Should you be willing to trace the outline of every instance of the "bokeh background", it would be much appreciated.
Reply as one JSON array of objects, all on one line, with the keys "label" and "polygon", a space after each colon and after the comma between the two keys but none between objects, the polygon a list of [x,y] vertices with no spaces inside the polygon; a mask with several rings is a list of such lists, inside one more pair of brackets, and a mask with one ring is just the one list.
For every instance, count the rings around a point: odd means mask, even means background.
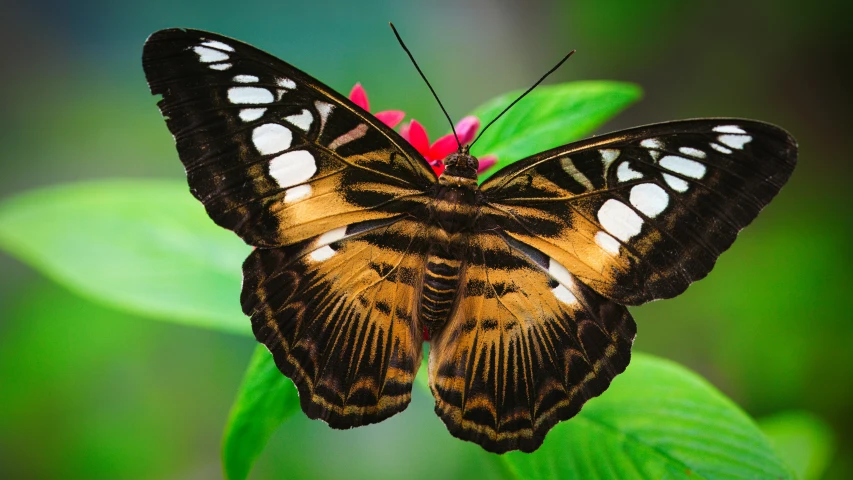
[{"label": "bokeh background", "polygon": [[[850,108],[851,10],[840,2],[771,0],[698,2],[664,1],[430,1],[147,1],[143,2],[6,0],[0,16],[0,199],[41,186],[101,178],[183,178],[171,138],[144,81],[140,59],[144,38],[159,28],[182,26],[212,30],[244,40],[281,57],[346,94],[357,80],[364,84],[376,109],[400,108],[423,122],[433,137],[448,130],[442,116],[386,25],[390,19],[398,26],[451,113],[457,119],[496,94],[528,86],[571,48],[579,51],[549,82],[600,79],[633,81],[645,88],[645,99],[608,125],[605,130],[685,117],[738,115],[784,125],[800,142],[800,163],[789,185],[721,259],[711,275],[678,298],[632,309],[640,329],[635,349],[673,359],[697,371],[759,420],[788,412],[806,412],[831,429],[826,479],[853,478],[853,321],[849,299],[853,278],[850,249],[851,215]],[[173,479],[220,477],[219,442],[227,412],[255,342],[251,339],[136,317],[83,299],[0,251],[0,478]],[[379,425],[340,433],[298,415],[277,432],[253,474],[255,478],[447,478],[494,473],[465,455],[474,447],[452,439],[432,412],[431,400],[419,390],[409,410]]]}]

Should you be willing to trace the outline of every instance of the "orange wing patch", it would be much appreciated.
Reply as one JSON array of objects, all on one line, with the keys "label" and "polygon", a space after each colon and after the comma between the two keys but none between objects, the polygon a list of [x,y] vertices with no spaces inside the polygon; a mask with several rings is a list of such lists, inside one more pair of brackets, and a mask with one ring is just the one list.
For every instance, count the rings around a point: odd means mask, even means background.
[{"label": "orange wing patch", "polygon": [[422,333],[414,314],[422,280],[424,243],[418,223],[402,220],[350,236],[342,228],[288,248],[255,250],[244,264],[243,309],[251,317],[256,338],[270,349],[280,370],[293,380],[299,391],[302,408],[309,417],[322,419],[335,428],[348,428],[380,421],[405,409],[410,400],[412,383],[421,359]]},{"label": "orange wing patch", "polygon": [[626,369],[635,332],[634,322],[625,308],[607,300],[573,278],[566,269],[538,251],[496,234],[482,234],[471,237],[471,249],[463,279],[458,307],[444,330],[432,340],[429,364],[430,384],[436,400],[436,410],[453,435],[479,444],[489,451],[500,453],[517,449],[530,453],[538,448],[547,433],[557,422],[574,416],[586,401],[604,391],[614,376]]}]

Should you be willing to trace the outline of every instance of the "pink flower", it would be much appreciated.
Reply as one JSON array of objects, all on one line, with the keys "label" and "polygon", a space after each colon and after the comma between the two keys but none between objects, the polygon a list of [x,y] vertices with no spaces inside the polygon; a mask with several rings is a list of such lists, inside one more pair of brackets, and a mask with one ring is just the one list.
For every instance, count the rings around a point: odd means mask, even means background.
[{"label": "pink flower", "polygon": [[[441,175],[444,169],[443,159],[458,150],[458,145],[452,133],[441,137],[431,144],[424,128],[419,122],[413,119],[401,128],[400,133],[430,164],[437,175]],[[467,116],[457,123],[455,127],[460,143],[464,145],[473,141],[480,126],[479,118],[472,116]],[[480,157],[478,173],[481,173],[495,164],[498,159],[492,155]]]},{"label": "pink flower", "polygon": [[[404,111],[394,110],[390,110],[373,113],[374,116],[388,126],[392,128],[398,125],[405,115]],[[365,90],[360,83],[356,83],[349,94],[349,99],[362,108],[370,113],[369,101]]]}]

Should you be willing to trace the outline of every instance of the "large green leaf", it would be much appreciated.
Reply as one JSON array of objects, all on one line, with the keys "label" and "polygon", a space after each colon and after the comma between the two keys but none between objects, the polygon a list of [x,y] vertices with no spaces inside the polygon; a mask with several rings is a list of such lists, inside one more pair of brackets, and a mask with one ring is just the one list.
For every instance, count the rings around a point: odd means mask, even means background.
[{"label": "large green leaf", "polygon": [[249,323],[239,307],[241,264],[250,250],[237,237],[210,221],[199,202],[190,195],[185,184],[177,181],[121,180],[61,186],[28,192],[0,203],[0,246],[62,284],[90,298],[115,307],[150,316],[226,331],[250,334]]},{"label": "large green leaf", "polygon": [[684,478],[696,479],[794,478],[792,473],[779,457],[755,423],[731,401],[699,376],[672,362],[641,354],[635,354],[626,372],[615,379],[609,389],[601,396],[590,401],[575,419],[563,423],[554,428],[541,448],[532,454],[513,452],[500,457],[520,479],[570,478],[595,479],[629,478],[636,479]]},{"label": "large green leaf", "polygon": [[232,408],[224,433],[222,445],[222,460],[225,477],[230,480],[241,480],[247,478],[253,464],[263,450],[271,436],[287,418],[299,410],[299,400],[298,393],[292,382],[279,371],[266,347],[257,345]]},{"label": "large green leaf", "polygon": [[[582,138],[590,134],[604,123],[642,97],[642,90],[634,84],[608,81],[583,81],[539,87],[518,103],[485,132],[472,149],[472,154],[479,156],[489,154],[498,156],[498,165],[480,177],[482,181],[502,167],[520,159]],[[495,98],[471,112],[483,122],[491,121],[508,105],[520,95],[523,91],[513,91]]]}]

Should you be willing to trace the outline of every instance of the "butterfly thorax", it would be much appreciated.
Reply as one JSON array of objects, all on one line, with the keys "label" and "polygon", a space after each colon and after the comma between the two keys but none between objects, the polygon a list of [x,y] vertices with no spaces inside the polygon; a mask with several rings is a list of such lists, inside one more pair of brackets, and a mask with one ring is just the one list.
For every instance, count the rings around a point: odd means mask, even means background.
[{"label": "butterfly thorax", "polygon": [[444,159],[445,168],[439,179],[439,185],[460,187],[472,190],[477,190],[477,172],[479,164],[478,160],[465,152],[458,152],[450,155]]},{"label": "butterfly thorax", "polygon": [[478,159],[466,153],[455,153],[450,155],[444,160],[445,168],[436,185],[434,201],[431,207],[431,223],[436,224],[451,235],[467,230],[473,222],[476,216],[476,206],[479,193],[477,182]]}]

